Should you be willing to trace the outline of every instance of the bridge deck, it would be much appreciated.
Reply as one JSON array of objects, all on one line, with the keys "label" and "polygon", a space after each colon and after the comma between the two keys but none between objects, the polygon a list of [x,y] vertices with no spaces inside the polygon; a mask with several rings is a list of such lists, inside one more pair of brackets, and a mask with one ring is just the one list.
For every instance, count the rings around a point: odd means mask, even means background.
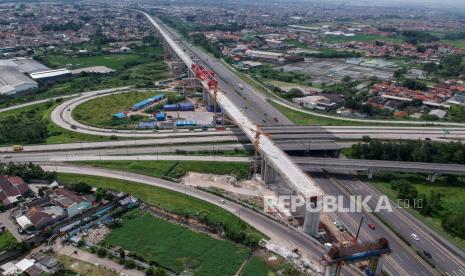
[{"label": "bridge deck", "polygon": [[416,172],[423,173],[431,173],[465,175],[465,165],[454,164],[432,163],[412,162],[390,161],[371,160],[351,159],[329,158],[301,157],[295,157],[294,161],[300,165],[303,169],[320,168],[342,168],[356,170],[366,170],[370,169],[382,171]]},{"label": "bridge deck", "polygon": [[[260,150],[264,157],[283,179],[287,183],[304,196],[320,196],[324,194],[322,190],[316,185],[315,181],[302,171],[298,165],[274,143],[268,137],[261,135],[259,139]],[[223,92],[218,91],[217,96],[218,101],[225,112],[241,129],[252,142],[254,140],[257,126],[236,106],[233,103]],[[193,63],[193,61],[156,21],[148,14],[144,13],[147,18],[151,23],[160,33],[172,49],[185,64],[189,69]],[[203,87],[211,93],[206,82],[201,82]]]}]

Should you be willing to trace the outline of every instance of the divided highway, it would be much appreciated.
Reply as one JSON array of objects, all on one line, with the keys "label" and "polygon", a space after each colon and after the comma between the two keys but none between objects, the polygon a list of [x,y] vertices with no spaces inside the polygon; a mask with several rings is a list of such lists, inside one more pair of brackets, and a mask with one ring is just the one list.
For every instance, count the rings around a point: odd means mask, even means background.
[{"label": "divided highway", "polygon": [[[395,248],[393,253],[386,263],[385,268],[393,275],[433,275],[437,274],[426,262],[419,258],[419,257],[414,251],[410,249],[393,233],[389,231],[385,232],[387,238],[394,244]],[[228,80],[229,76],[236,81],[237,78],[234,73],[226,69],[224,73],[223,72],[223,66],[217,61],[191,45],[182,41],[181,37],[176,37],[178,43],[182,45],[185,51],[189,51],[190,53],[199,54],[200,58],[207,66],[215,68],[215,70],[222,79],[226,78],[222,75],[226,74]],[[343,195],[345,194],[332,183],[326,185],[318,179],[317,183],[329,195]],[[344,215],[336,213],[342,217],[342,222],[349,224],[357,215],[348,214]],[[258,93],[251,89],[250,93],[254,95],[251,97],[258,97],[263,99],[264,95]],[[445,266],[444,271],[450,270]]]},{"label": "divided highway", "polygon": [[[461,276],[465,275],[465,253],[445,238],[427,226],[395,202],[391,201],[391,206],[398,206],[398,208],[394,208],[392,213],[384,210],[376,214],[390,225],[401,235],[412,244],[412,246],[423,254],[423,250],[429,252],[432,256],[431,262],[438,266],[446,275],[453,276]],[[330,170],[335,173],[331,175],[333,177],[332,181],[339,184],[334,186],[341,186],[348,193],[352,195],[359,195],[364,197],[369,196],[373,196],[373,198],[368,204],[371,208],[375,208],[377,200],[383,194],[369,184],[358,179],[352,175],[347,175],[345,170]],[[413,232],[421,239],[418,241],[413,240],[410,236]],[[406,255],[403,261],[408,260]],[[371,231],[369,228],[367,231]]]}]

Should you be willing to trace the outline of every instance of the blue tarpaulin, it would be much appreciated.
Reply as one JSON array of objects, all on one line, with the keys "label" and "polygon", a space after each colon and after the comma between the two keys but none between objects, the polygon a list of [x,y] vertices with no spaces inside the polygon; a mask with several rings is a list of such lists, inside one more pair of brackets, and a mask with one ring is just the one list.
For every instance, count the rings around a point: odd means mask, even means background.
[{"label": "blue tarpaulin", "polygon": [[114,117],[118,119],[122,119],[126,117],[126,114],[123,112],[119,112],[115,114],[113,114],[113,118]]}]

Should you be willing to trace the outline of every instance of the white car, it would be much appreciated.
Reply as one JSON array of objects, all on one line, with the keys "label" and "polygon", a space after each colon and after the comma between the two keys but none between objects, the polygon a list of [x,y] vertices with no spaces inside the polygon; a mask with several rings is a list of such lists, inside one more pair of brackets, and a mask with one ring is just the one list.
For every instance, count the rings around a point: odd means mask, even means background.
[{"label": "white car", "polygon": [[414,241],[419,241],[420,239],[416,234],[412,233],[411,235],[412,239],[416,240]]},{"label": "white car", "polygon": [[224,204],[225,204],[225,200],[223,199],[219,199],[218,202]]},{"label": "white car", "polygon": [[7,154],[3,155],[3,158],[6,158],[4,159],[8,158],[12,158],[12,154]]}]

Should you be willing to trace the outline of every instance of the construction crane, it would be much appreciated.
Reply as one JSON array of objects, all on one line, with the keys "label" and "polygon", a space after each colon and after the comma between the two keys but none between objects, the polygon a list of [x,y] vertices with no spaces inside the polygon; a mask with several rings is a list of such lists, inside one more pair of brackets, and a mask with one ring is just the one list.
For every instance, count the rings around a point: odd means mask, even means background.
[{"label": "construction crane", "polygon": [[214,123],[216,126],[217,114],[217,100],[218,86],[218,82],[215,78],[215,73],[206,69],[202,65],[198,64],[192,64],[191,68],[194,73],[195,77],[201,82],[206,81],[207,83],[208,88],[213,92],[213,103]]},{"label": "construction crane", "polygon": [[270,136],[270,134],[260,130],[259,125],[258,126],[257,124],[256,129],[250,129],[255,132],[254,140],[253,143],[255,148],[254,159],[254,166],[253,175],[255,176],[257,174],[258,158],[260,142],[260,136],[262,135],[266,136]]}]

